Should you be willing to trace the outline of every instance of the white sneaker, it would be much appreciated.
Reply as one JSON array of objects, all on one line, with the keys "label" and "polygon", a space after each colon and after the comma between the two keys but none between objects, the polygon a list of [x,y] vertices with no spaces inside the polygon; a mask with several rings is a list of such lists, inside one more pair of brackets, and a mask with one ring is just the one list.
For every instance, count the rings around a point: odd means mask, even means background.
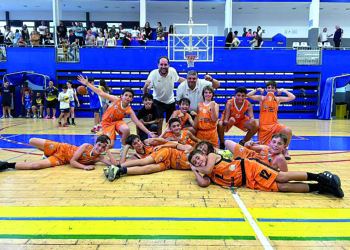
[{"label": "white sneaker", "polygon": [[37,117],[35,114],[33,117],[33,119]]},{"label": "white sneaker", "polygon": [[125,149],[125,147],[123,144],[120,149],[120,157],[121,157]]},{"label": "white sneaker", "polygon": [[1,119],[4,119],[5,117],[6,116],[2,116]]},{"label": "white sneaker", "polygon": [[12,119],[14,117],[10,115],[9,118]]},{"label": "white sneaker", "polygon": [[43,153],[42,158],[43,160],[49,158],[44,154]]}]

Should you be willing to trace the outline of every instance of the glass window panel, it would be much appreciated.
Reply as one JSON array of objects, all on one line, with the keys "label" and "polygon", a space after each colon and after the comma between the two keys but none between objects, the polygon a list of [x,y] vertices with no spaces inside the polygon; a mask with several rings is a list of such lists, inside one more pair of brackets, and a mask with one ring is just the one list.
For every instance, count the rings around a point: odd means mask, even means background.
[{"label": "glass window panel", "polygon": [[6,25],[6,21],[0,21],[0,28],[2,28]]},{"label": "glass window panel", "polygon": [[82,25],[85,29],[86,27],[86,22],[82,22]]},{"label": "glass window panel", "polygon": [[29,27],[34,27],[35,26],[35,22],[23,22],[23,25],[26,24],[28,28]]},{"label": "glass window panel", "polygon": [[15,32],[17,28],[20,32],[22,29],[22,27],[15,27],[13,26],[10,28],[13,33],[15,33]]},{"label": "glass window panel", "polygon": [[54,27],[54,22],[50,22],[49,25],[50,27]]},{"label": "glass window panel", "polygon": [[50,33],[54,33],[54,28],[50,28]]}]

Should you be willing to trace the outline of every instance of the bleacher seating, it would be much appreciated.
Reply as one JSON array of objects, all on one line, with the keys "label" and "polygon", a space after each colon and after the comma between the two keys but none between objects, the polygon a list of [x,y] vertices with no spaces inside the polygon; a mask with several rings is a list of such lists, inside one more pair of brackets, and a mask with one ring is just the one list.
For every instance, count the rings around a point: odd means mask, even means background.
[{"label": "bleacher seating", "polygon": [[[215,96],[215,100],[220,106],[221,113],[224,109],[226,101],[234,96],[235,88],[241,86],[245,86],[249,91],[258,87],[264,87],[267,81],[274,80],[278,83],[278,88],[284,88],[289,90],[296,95],[296,99],[292,102],[281,104],[279,108],[279,112],[284,113],[289,113],[290,118],[316,118],[316,114],[318,101],[318,89],[320,78],[320,72],[222,72],[219,71],[215,72],[198,72],[199,78],[203,79],[205,74],[209,74],[216,79],[220,81],[221,85],[216,91]],[[135,97],[132,106],[135,111],[142,107],[142,88],[147,77],[150,71],[106,71],[100,70],[96,71],[60,70],[56,72],[56,77],[59,87],[66,83],[67,80],[72,80],[73,84],[79,84],[76,77],[80,74],[90,77],[94,77],[97,83],[100,79],[104,79],[112,90],[112,95],[120,95],[124,87],[131,87],[135,92]],[[78,96],[82,104],[80,108],[76,108],[78,115],[84,116],[85,112],[89,112],[89,99],[87,95],[85,96]],[[252,102],[255,113],[259,112],[259,102]],[[186,72],[178,72],[179,76],[186,78]],[[175,93],[177,88],[180,83],[175,83]],[[304,94],[299,90],[302,88],[306,90]]]}]

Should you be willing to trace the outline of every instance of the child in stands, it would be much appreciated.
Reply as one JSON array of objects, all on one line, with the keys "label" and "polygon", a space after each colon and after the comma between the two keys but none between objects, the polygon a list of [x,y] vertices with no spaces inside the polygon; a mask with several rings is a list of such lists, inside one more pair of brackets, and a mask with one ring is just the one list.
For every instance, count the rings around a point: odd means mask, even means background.
[{"label": "child in stands", "polygon": [[[48,158],[35,162],[16,162],[12,163],[4,162],[0,162],[0,170],[10,169],[27,170],[36,170],[69,164],[76,168],[87,170],[93,170],[94,168],[93,164],[97,162],[101,162],[107,165],[115,165],[118,163],[108,149],[108,145],[110,141],[109,137],[105,135],[100,135],[97,139],[94,145],[85,143],[79,147],[65,143],[61,143],[43,139],[35,138],[30,139],[29,143],[36,148],[44,152],[44,155]],[[101,155],[104,151],[109,156],[109,160]]]},{"label": "child in stands", "polygon": [[215,147],[219,147],[219,144],[217,130],[217,123],[219,112],[219,108],[218,104],[213,101],[214,93],[214,89],[210,86],[206,86],[203,90],[202,94],[203,96],[204,102],[199,103],[197,113],[198,114],[195,119],[196,137],[200,140],[206,140],[212,143]]},{"label": "child in stands", "polygon": [[246,100],[247,89],[244,87],[237,87],[236,90],[235,97],[227,101],[224,112],[223,112],[220,120],[218,123],[218,130],[220,142],[220,149],[225,149],[224,140],[224,133],[229,131],[232,126],[234,126],[247,133],[245,137],[238,143],[243,146],[245,142],[249,141],[256,133],[258,130],[258,126],[254,118],[253,108],[250,102]]},{"label": "child in stands", "polygon": [[[289,154],[288,149],[292,135],[292,130],[288,127],[284,125],[279,124],[277,115],[278,109],[279,104],[283,102],[289,102],[295,99],[295,96],[290,92],[284,89],[277,89],[277,83],[274,81],[270,81],[266,83],[266,87],[267,95],[255,95],[254,94],[259,91],[263,94],[265,92],[261,87],[248,93],[247,98],[260,102],[260,116],[259,120],[258,141],[263,145],[268,145],[271,139],[273,134],[281,133],[287,136],[288,140],[284,151],[284,155],[287,160],[290,160],[291,158]],[[277,90],[278,95],[282,93],[286,93],[287,97],[278,97],[274,94]]]},{"label": "child in stands", "polygon": [[156,137],[155,133],[150,131],[139,121],[131,107],[130,104],[133,100],[134,94],[133,90],[129,88],[124,88],[121,97],[117,97],[106,93],[91,84],[87,77],[85,78],[81,75],[78,76],[78,81],[85,85],[94,92],[98,95],[112,102],[111,103],[102,118],[102,129],[104,134],[108,135],[111,139],[111,143],[108,147],[113,148],[116,138],[116,133],[122,136],[121,142],[122,144],[120,155],[122,155],[125,146],[125,142],[126,138],[130,135],[130,128],[123,120],[128,114],[136,126],[152,137]]}]

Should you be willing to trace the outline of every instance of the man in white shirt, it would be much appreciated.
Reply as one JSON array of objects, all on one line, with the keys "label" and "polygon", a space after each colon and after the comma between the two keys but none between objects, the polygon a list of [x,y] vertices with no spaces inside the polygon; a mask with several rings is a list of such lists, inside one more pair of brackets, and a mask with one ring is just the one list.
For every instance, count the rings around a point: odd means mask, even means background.
[{"label": "man in white shirt", "polygon": [[[174,94],[174,82],[183,82],[185,79],[178,76],[177,71],[173,68],[169,66],[169,59],[165,56],[161,56],[158,61],[158,69],[153,70],[149,75],[147,80],[143,88],[143,93],[148,93],[150,89],[153,89],[154,103],[158,108],[160,118],[164,117],[164,111],[166,114],[166,122],[172,114],[176,109]],[[161,134],[163,119],[161,120],[159,126],[159,134]]]},{"label": "man in white shirt", "polygon": [[203,102],[203,98],[202,94],[203,90],[206,86],[211,86],[215,89],[219,87],[220,85],[219,80],[218,82],[215,78],[214,80],[210,75],[205,75],[205,79],[198,79],[197,72],[193,70],[192,70],[188,72],[187,76],[187,80],[183,82],[178,86],[176,99],[179,100],[182,98],[188,98],[191,102],[189,111],[193,112],[191,111],[197,112],[198,103]]},{"label": "man in white shirt", "polygon": [[12,31],[11,31],[9,26],[6,26],[6,29],[4,35],[4,43],[7,45],[12,45],[13,43],[14,35]]}]

